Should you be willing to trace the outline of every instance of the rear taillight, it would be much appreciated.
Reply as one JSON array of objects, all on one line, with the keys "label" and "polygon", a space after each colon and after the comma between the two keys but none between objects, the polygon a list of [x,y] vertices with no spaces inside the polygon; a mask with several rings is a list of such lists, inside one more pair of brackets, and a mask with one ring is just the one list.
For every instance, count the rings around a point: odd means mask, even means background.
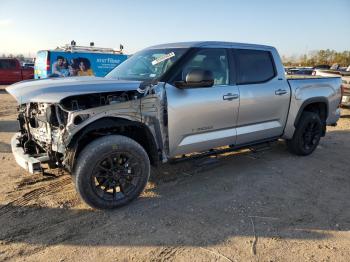
[{"label": "rear taillight", "polygon": [[50,63],[49,54],[47,57],[46,66],[46,70],[49,71],[50,69]]}]

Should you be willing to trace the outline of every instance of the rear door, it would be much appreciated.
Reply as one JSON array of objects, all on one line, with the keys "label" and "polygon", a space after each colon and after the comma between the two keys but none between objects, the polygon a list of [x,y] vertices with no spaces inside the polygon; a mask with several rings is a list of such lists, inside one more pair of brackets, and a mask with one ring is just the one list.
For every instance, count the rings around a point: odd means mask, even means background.
[{"label": "rear door", "polygon": [[195,52],[188,60],[177,75],[176,80],[184,80],[186,75],[190,70],[198,68],[212,71],[214,76],[214,86],[207,88],[196,88],[180,89],[170,84],[166,84],[168,111],[169,149],[170,158],[176,155],[207,150],[216,147],[235,143],[236,135],[235,127],[238,115],[239,99],[238,89],[232,82],[230,78],[229,63],[229,49],[219,48],[203,48]]},{"label": "rear door", "polygon": [[39,51],[37,54],[34,67],[34,78],[37,79],[47,78],[50,73],[50,61],[49,57],[50,53],[49,51]]},{"label": "rear door", "polygon": [[233,52],[237,73],[236,82],[239,89],[240,97],[240,106],[237,124],[237,139],[236,144],[243,144],[279,136],[283,133],[283,131],[288,113],[290,98],[290,89],[286,80],[282,76],[278,76],[273,55],[270,51],[264,50],[242,49],[234,49]]}]

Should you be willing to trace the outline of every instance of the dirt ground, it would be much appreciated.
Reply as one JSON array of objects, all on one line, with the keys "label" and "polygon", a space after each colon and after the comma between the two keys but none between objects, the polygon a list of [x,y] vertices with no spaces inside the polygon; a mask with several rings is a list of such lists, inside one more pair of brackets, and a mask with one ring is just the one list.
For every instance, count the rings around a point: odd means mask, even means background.
[{"label": "dirt ground", "polygon": [[151,180],[142,197],[128,206],[112,211],[98,211],[88,208],[77,196],[69,175],[51,171],[46,175],[30,175],[16,165],[10,149],[10,138],[17,129],[16,116],[16,102],[0,87],[0,174],[1,178],[0,197],[0,261],[7,261],[225,261],[350,261],[350,247],[350,110],[344,108],[338,127],[329,127],[316,152],[309,157],[297,157],[288,153],[283,142],[275,143],[270,150],[253,153],[248,151],[168,165],[152,171]]}]

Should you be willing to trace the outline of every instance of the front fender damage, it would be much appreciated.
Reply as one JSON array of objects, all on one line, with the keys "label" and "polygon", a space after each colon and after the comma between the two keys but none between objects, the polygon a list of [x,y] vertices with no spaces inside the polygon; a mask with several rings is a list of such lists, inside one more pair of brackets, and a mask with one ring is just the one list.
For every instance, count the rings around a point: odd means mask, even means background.
[{"label": "front fender damage", "polygon": [[[156,164],[160,161],[167,162],[168,141],[167,118],[167,107],[164,83],[160,83],[147,87],[143,94],[133,97],[133,99],[107,105],[101,106],[76,111],[68,113],[67,123],[64,129],[61,130],[62,143],[65,149],[63,162],[62,165],[71,171],[74,165],[77,155],[81,149],[81,144],[85,143],[83,140],[89,133],[97,136],[122,133],[123,135],[130,136],[137,141],[139,139],[132,134],[129,127],[139,128],[145,130],[146,136],[142,137],[142,141],[138,141],[141,145],[144,143],[149,147],[151,163]],[[146,144],[150,142],[150,147]]]}]

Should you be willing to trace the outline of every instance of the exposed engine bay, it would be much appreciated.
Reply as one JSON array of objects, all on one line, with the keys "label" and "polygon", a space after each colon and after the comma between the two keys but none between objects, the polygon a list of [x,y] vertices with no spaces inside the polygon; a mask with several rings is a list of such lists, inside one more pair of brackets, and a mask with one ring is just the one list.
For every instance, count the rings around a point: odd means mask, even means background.
[{"label": "exposed engine bay", "polygon": [[112,106],[114,108],[121,104],[127,104],[131,102],[139,109],[139,102],[137,102],[144,94],[136,90],[134,91],[126,91],[86,94],[67,97],[61,100],[60,103],[45,103],[41,102],[37,103],[32,102],[20,105],[18,109],[19,114],[18,117],[21,135],[18,139],[26,154],[36,157],[44,156],[48,156],[52,166],[60,166],[64,159],[64,154],[67,148],[72,131],[89,118],[96,118],[97,114]]},{"label": "exposed engine bay", "polygon": [[71,111],[85,110],[86,109],[93,108],[101,106],[110,105],[118,103],[126,102],[130,100],[137,99],[140,97],[140,93],[133,91],[128,91],[124,92],[117,92],[94,94],[82,95],[74,96],[66,98],[61,101],[61,105],[64,110]]}]

